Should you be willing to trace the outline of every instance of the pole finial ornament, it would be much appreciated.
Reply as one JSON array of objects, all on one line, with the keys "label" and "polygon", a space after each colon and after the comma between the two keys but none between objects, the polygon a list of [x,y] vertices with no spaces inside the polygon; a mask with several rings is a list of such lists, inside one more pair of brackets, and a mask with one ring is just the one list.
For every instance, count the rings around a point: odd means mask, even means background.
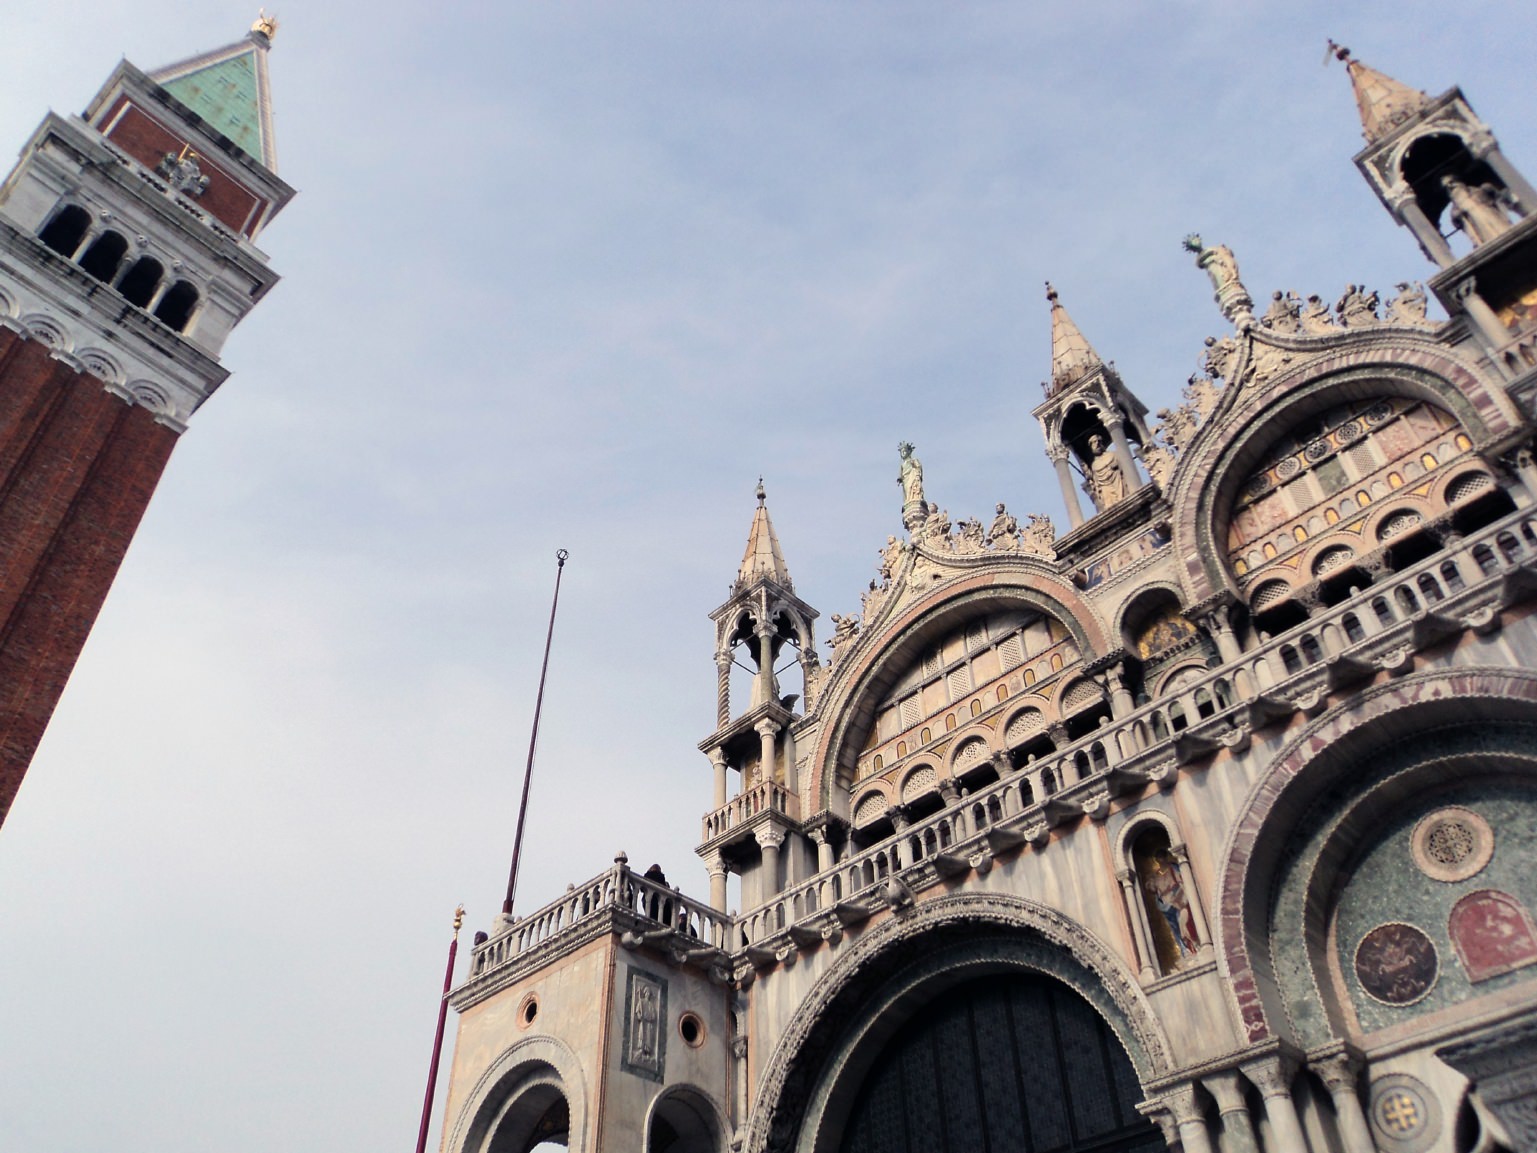
[{"label": "pole finial ornament", "polygon": [[274,38],[279,26],[279,22],[275,16],[269,16],[265,13],[265,9],[261,8],[257,17],[250,29],[251,33],[269,45]]},{"label": "pole finial ornament", "polygon": [[454,936],[457,937],[462,927],[465,915],[465,906],[461,902],[455,909],[453,924]]}]

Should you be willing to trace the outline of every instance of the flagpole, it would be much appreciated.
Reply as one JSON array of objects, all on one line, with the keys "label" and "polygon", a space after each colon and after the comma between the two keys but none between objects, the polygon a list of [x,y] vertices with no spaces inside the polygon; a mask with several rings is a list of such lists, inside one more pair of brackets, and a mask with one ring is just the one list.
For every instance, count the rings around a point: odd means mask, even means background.
[{"label": "flagpole", "polygon": [[511,916],[519,869],[522,844],[540,719],[562,573],[569,554],[564,548],[556,552],[557,572],[541,671],[520,803],[507,889],[502,909],[503,916]]},{"label": "flagpole", "polygon": [[416,1153],[424,1153],[429,1129],[448,1007],[448,998],[454,971],[458,939],[464,916],[464,907],[461,903],[455,910],[452,941],[449,948],[447,964],[438,1014],[429,1072],[416,1149]]}]

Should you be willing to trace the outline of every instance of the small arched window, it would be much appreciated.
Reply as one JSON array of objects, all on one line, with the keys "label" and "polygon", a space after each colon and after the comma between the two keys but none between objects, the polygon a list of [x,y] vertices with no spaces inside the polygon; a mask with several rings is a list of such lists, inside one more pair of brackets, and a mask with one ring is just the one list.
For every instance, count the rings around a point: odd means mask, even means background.
[{"label": "small arched window", "polygon": [[178,332],[185,332],[199,300],[199,295],[195,286],[184,280],[178,280],[164,294],[154,313],[155,317],[167,326]]},{"label": "small arched window", "polygon": [[87,249],[79,262],[82,269],[97,280],[110,283],[114,278],[128,249],[128,242],[121,234],[109,230],[97,237]]},{"label": "small arched window", "polygon": [[118,283],[118,290],[131,303],[140,308],[146,308],[153,298],[163,276],[164,271],[163,266],[156,260],[148,256],[140,258],[131,265]]},{"label": "small arched window", "polygon": [[91,215],[78,205],[66,205],[44,226],[38,238],[50,249],[66,257],[72,257],[79,248],[89,228]]}]

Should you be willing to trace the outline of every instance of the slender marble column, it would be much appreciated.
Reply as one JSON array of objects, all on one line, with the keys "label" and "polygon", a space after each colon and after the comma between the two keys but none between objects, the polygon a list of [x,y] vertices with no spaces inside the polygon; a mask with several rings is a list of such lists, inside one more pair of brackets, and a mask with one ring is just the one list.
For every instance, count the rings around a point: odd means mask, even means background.
[{"label": "slender marble column", "polygon": [[1205,1119],[1200,1109],[1193,1089],[1187,1088],[1175,1092],[1169,1099],[1178,1127],[1184,1153],[1215,1153]]},{"label": "slender marble column", "polygon": [[1309,1065],[1319,1076],[1330,1093],[1346,1153],[1375,1153],[1376,1148],[1359,1095],[1357,1064],[1349,1054],[1341,1052],[1318,1061],[1310,1061]]},{"label": "slender marble column", "polygon": [[780,848],[785,838],[785,831],[776,825],[768,824],[759,827],[754,835],[762,853],[762,871],[763,881],[760,887],[760,901],[770,900],[780,892],[779,871]]},{"label": "slender marble column", "polygon": [[1305,1137],[1289,1090],[1291,1063],[1279,1056],[1269,1056],[1248,1062],[1241,1066],[1242,1071],[1261,1093],[1268,1122],[1275,1139],[1273,1153],[1309,1153]]},{"label": "slender marble column", "polygon": [[710,751],[710,757],[714,770],[714,807],[717,811],[727,804],[728,781],[728,767],[723,748],[717,747]]},{"label": "slender marble column", "polygon": [[1072,527],[1076,528],[1084,523],[1084,517],[1080,504],[1072,470],[1067,458],[1066,449],[1058,448],[1049,455],[1056,469],[1064,501],[1066,505]]},{"label": "slender marble column", "polygon": [[1241,1077],[1236,1071],[1230,1070],[1203,1078],[1203,1084],[1217,1101],[1223,1127],[1218,1141],[1223,1153],[1256,1153],[1257,1147],[1253,1126],[1244,1097]]},{"label": "slender marble column", "polygon": [[707,869],[710,880],[710,899],[711,907],[718,912],[725,913],[727,909],[727,878],[728,870],[722,855],[717,853],[710,856],[707,861]]}]

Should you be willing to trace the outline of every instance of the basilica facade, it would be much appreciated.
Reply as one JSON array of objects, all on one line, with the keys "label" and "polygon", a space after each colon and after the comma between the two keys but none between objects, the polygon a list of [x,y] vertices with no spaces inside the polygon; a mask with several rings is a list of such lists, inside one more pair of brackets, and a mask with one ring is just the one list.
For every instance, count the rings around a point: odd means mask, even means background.
[{"label": "basilica facade", "polygon": [[450,1153],[520,1153],[558,1146],[595,1153],[1151,1150],[1178,1146],[1186,1153],[1434,1153],[1537,1148],[1537,637],[1532,611],[1537,585],[1537,195],[1457,88],[1433,98],[1369,68],[1342,50],[1366,140],[1355,164],[1434,268],[1425,282],[1320,295],[1249,292],[1232,249],[1193,235],[1184,242],[1224,321],[1178,406],[1151,415],[1048,290],[1053,362],[1036,414],[1065,502],[1065,523],[1005,509],[955,523],[926,493],[920,449],[901,444],[888,540],[859,614],[836,616],[819,644],[815,609],[798,597],[761,488],[732,595],[716,610],[717,726],[700,744],[715,781],[699,844],[710,892],[693,897],[619,859],[544,908],[490,925],[451,1001],[460,1016],[441,1148]]}]

